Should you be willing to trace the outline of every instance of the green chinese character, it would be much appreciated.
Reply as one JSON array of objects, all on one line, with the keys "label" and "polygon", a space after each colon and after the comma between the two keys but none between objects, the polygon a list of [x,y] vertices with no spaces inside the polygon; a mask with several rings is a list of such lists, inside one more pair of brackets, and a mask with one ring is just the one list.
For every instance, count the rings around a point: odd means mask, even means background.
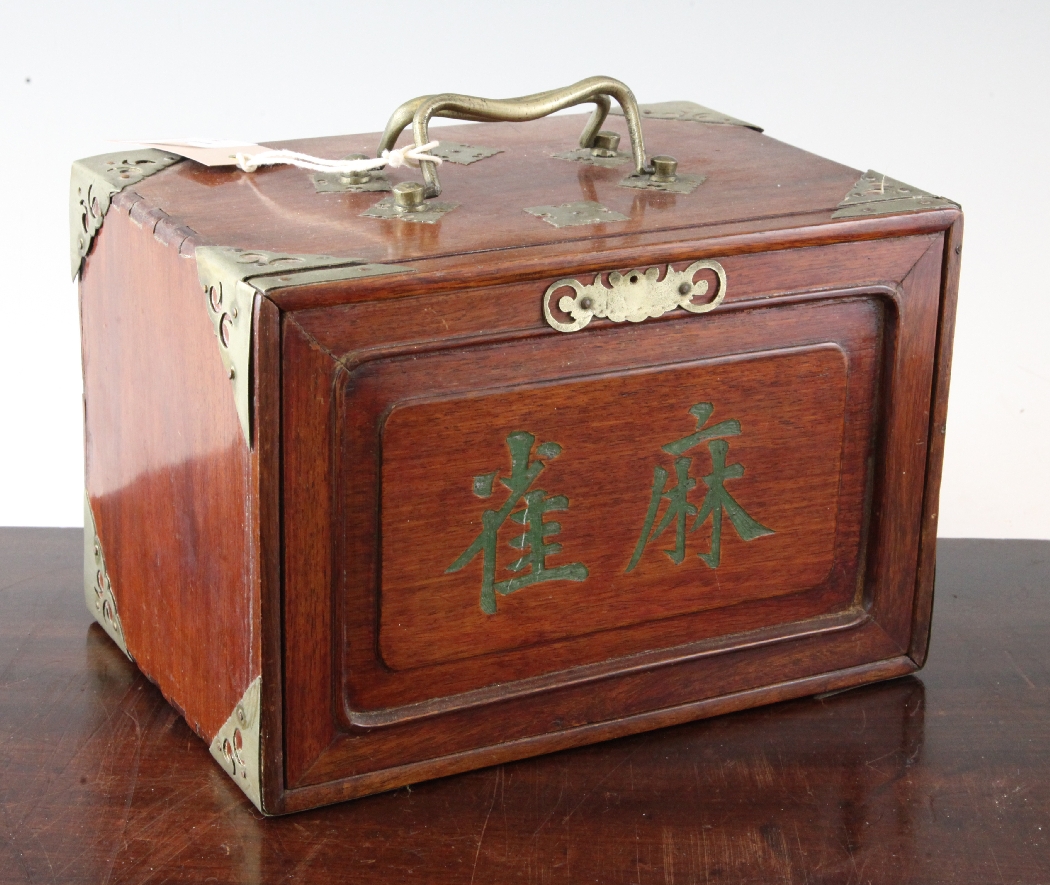
[{"label": "green chinese character", "polygon": [[751,518],[725,489],[723,483],[726,478],[741,478],[744,474],[744,467],[738,463],[726,467],[725,460],[729,444],[720,438],[710,442],[708,446],[712,461],[712,473],[702,478],[708,489],[693,527],[693,531],[704,523],[709,515],[713,518],[710,553],[699,553],[700,558],[711,568],[717,568],[720,561],[720,544],[723,511],[728,514],[732,525],[742,540],[749,541],[775,532]]},{"label": "green chinese character", "polygon": [[[561,523],[544,520],[550,511],[568,510],[569,502],[565,496],[548,496],[544,490],[529,490],[545,466],[543,460],[552,460],[560,454],[562,448],[555,442],[543,443],[536,448],[537,460],[529,462],[535,438],[531,433],[520,431],[510,434],[506,440],[511,457],[511,472],[509,477],[500,477],[499,482],[510,491],[508,497],[499,510],[486,510],[482,515],[482,530],[472,543],[447,569],[446,573],[456,572],[473,560],[479,553],[483,554],[483,576],[480,605],[485,614],[494,614],[496,610],[496,592],[505,595],[532,584],[552,580],[583,581],[588,575],[588,569],[579,562],[547,569],[546,557],[560,552],[563,545],[545,540],[561,531]],[[507,517],[523,526],[523,533],[509,543],[522,554],[507,569],[518,576],[496,582],[497,536]],[[497,472],[474,477],[473,492],[480,498],[490,498]],[[524,508],[514,511],[523,500]]]},{"label": "green chinese character", "polygon": [[[687,518],[695,514],[696,518],[689,530],[694,531],[712,517],[711,552],[698,554],[710,568],[717,568],[720,562],[721,529],[723,513],[727,513],[734,528],[744,541],[775,533],[750,517],[724,487],[725,480],[744,476],[744,467],[739,463],[728,466],[724,463],[729,445],[722,437],[740,435],[741,429],[739,421],[732,419],[720,422],[706,429],[704,425],[714,411],[712,403],[699,403],[689,410],[697,419],[697,432],[662,447],[667,453],[678,456],[706,441],[712,461],[712,472],[702,478],[708,489],[699,509],[688,502],[688,494],[697,484],[688,474],[692,459],[687,457],[676,457],[675,466],[676,485],[667,488],[668,471],[659,465],[655,468],[651,498],[642,532],[626,571],[630,572],[636,567],[649,541],[659,538],[672,522],[676,521],[676,545],[674,549],[664,551],[677,566],[685,559],[685,535]],[[669,502],[660,523],[656,524],[656,518],[663,498]]]},{"label": "green chinese character", "polygon": [[[675,460],[676,485],[668,491],[666,487],[668,471],[658,465],[654,470],[654,479],[652,496],[642,535],[627,569],[628,573],[636,566],[648,541],[657,539],[669,525],[672,520],[676,520],[676,549],[664,551],[676,565],[681,563],[685,556],[685,537],[687,517],[697,514],[697,508],[687,502],[687,494],[696,485],[696,481],[688,476],[688,471],[692,458],[680,457]],[[662,498],[666,498],[669,504],[655,532],[652,529]]]}]

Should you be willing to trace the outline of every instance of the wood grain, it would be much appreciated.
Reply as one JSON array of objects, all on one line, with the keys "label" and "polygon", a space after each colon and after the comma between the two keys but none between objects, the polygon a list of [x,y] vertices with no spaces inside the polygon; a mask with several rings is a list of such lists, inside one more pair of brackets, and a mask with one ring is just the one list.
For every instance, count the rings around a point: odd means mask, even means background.
[{"label": "wood grain", "polygon": [[211,740],[260,670],[261,625],[256,584],[259,567],[252,503],[253,458],[244,444],[212,328],[205,312],[194,261],[180,256],[171,238],[155,235],[159,223],[138,202],[129,214],[112,209],[89,257],[80,288],[85,396],[86,483],[131,656],[205,740]]},{"label": "wood grain", "polygon": [[[445,162],[441,168],[442,199],[460,204],[435,226],[359,217],[384,194],[316,194],[310,172],[290,167],[273,167],[253,174],[181,163],[136,185],[137,192],[211,241],[227,245],[294,253],[350,255],[388,263],[559,243],[581,243],[596,237],[625,235],[827,210],[825,219],[853,185],[861,173],[745,128],[645,120],[648,150],[675,155],[683,172],[702,169],[709,179],[691,195],[675,195],[618,186],[629,167],[601,168],[551,157],[577,142],[584,116],[568,115],[522,125],[494,123],[442,128],[440,137],[501,148],[503,152],[465,167]],[[524,211],[526,207],[567,203],[593,199],[631,219],[623,223],[557,228]],[[359,151],[374,155],[378,133],[289,142],[280,146],[335,158]],[[419,177],[414,169],[391,170],[392,183]],[[610,128],[625,133],[623,120],[609,120]]]},{"label": "wood grain", "polygon": [[[477,372],[467,372],[479,386],[466,396],[428,399],[417,376],[407,370],[412,399],[388,411],[382,427],[381,529],[383,565],[378,642],[382,661],[395,672],[537,645],[658,621],[671,644],[670,618],[792,593],[821,584],[833,568],[846,412],[846,355],[834,345],[794,350],[790,346],[741,358],[680,363],[654,369],[592,375],[584,353],[554,394],[540,367],[554,363],[548,356],[524,362],[523,385],[486,395]],[[532,433],[534,446],[554,440],[563,450],[545,462],[530,449],[528,458],[546,465],[533,486],[546,498],[565,496],[568,505],[545,520],[561,527],[548,540],[562,549],[542,558],[544,568],[554,572],[578,562],[586,577],[543,581],[495,598],[496,610],[488,614],[479,605],[485,555],[480,552],[459,571],[447,570],[483,531],[482,511],[498,511],[509,494],[497,477],[487,501],[473,491],[473,477],[495,471],[501,479],[511,476],[506,439],[515,433]],[[655,537],[656,521],[645,538],[641,532],[652,499],[655,467],[668,472],[655,494],[676,485],[673,460],[661,447],[696,432],[698,423],[689,409],[710,399],[716,407],[705,427],[726,420],[740,421],[741,431],[728,439],[726,464],[740,463],[745,475],[723,485],[749,516],[770,529],[763,539],[741,539],[727,518],[717,543],[720,561],[714,569],[698,556],[715,548],[710,518],[694,533],[694,517],[706,494],[702,477],[713,471],[712,456],[702,443],[687,454],[689,480],[695,484],[680,562],[662,552],[675,552],[677,519]],[[534,573],[539,565],[510,569],[531,548],[513,548],[525,528],[510,520],[496,534],[495,578],[499,582]],[[766,396],[785,404],[780,412],[754,408]],[[620,639],[618,653],[633,654],[651,647],[647,641],[634,648]],[[513,349],[503,348],[500,355],[510,365],[523,363]],[[642,551],[634,568],[627,569],[640,543]],[[509,676],[500,660],[489,665]],[[547,652],[532,652],[551,666]],[[864,473],[864,457],[852,469]],[[525,505],[513,508],[528,520]]]},{"label": "wood grain", "polygon": [[[901,673],[915,665],[903,656],[914,606],[915,563],[932,377],[922,355],[934,352],[940,281],[923,270],[943,248],[940,237],[923,236],[908,240],[833,245],[727,258],[731,298],[715,315],[679,323],[673,315],[629,330],[599,320],[576,341],[547,329],[538,313],[540,297],[551,279],[507,284],[492,292],[430,292],[417,325],[399,321],[410,303],[399,299],[293,312],[296,335],[330,360],[324,371],[342,398],[295,397],[314,412],[312,431],[287,437],[289,445],[310,453],[342,437],[336,470],[334,518],[300,509],[319,531],[343,532],[331,555],[342,563],[335,586],[347,691],[330,744],[317,756],[290,740],[287,749],[291,807],[321,795],[349,796],[427,772],[461,771],[473,759],[499,760],[654,725],[667,717],[679,721],[718,710],[718,693],[752,698],[771,672],[791,675],[782,691],[803,693],[823,667],[857,669],[854,678],[876,678],[881,661],[898,660]],[[849,468],[841,474],[840,552],[829,581],[807,597],[805,581],[789,596],[733,605],[701,620],[652,620],[632,641],[583,617],[587,643],[549,642],[561,619],[553,616],[530,641],[527,630],[514,636],[529,645],[544,636],[543,652],[505,650],[496,661],[475,657],[437,663],[447,642],[459,643],[461,657],[471,640],[451,622],[414,624],[426,641],[417,654],[428,678],[402,678],[396,672],[414,653],[385,661],[377,612],[390,611],[390,623],[413,623],[414,615],[380,600],[379,575],[398,568],[394,547],[385,550],[382,573],[375,539],[380,532],[379,474],[366,465],[382,463],[379,429],[397,403],[435,401],[433,421],[448,420],[454,399],[502,388],[521,399],[521,382],[545,371],[560,384],[653,364],[686,365],[699,352],[710,356],[838,341],[857,363],[850,371]],[[316,729],[336,683],[318,683],[328,645],[316,642],[303,661],[286,659],[285,679],[301,699],[315,691],[308,720]],[[869,310],[867,337],[846,345],[835,331],[850,310]],[[611,659],[677,645],[688,646],[680,653],[639,659],[621,679]],[[785,632],[753,642],[747,632],[795,623],[803,640],[785,645]],[[723,635],[722,652],[738,647],[743,663],[688,644]],[[427,496],[423,473],[412,475],[394,498]],[[847,608],[856,598],[873,616],[848,616],[846,622],[819,620]],[[774,417],[790,401],[767,390],[761,414]],[[600,413],[579,405],[580,427],[601,426]],[[361,766],[377,767],[382,758],[398,769],[368,776]],[[591,452],[583,478],[599,473],[600,456]],[[295,480],[286,474],[286,501],[299,494]],[[296,620],[292,630],[311,630],[312,616]],[[474,418],[464,415],[449,424],[469,428]],[[408,443],[400,463],[412,464],[412,446]],[[429,497],[446,499],[440,480]],[[439,534],[432,548],[439,554],[447,539]],[[323,787],[325,780],[340,777],[342,786]],[[426,465],[426,448],[420,448],[415,461]],[[405,439],[432,437],[419,429]],[[407,277],[389,285],[418,285]],[[441,603],[427,609],[445,615]],[[419,524],[433,527],[434,514]]]},{"label": "wood grain", "polygon": [[847,882],[862,879],[874,884],[1045,881],[1050,877],[1050,769],[1043,749],[1050,722],[1050,680],[1045,651],[1050,631],[1050,542],[940,540],[933,647],[922,674],[829,696],[796,700],[486,769],[280,819],[262,819],[161,695],[92,622],[82,602],[80,530],[2,528],[0,536],[0,807],[5,822],[0,847],[0,882],[227,883],[423,881],[445,885],[527,882],[689,883]]},{"label": "wood grain", "polygon": [[[585,345],[560,335],[539,343],[466,351],[459,357],[369,363],[364,377],[346,393],[361,404],[364,384],[381,392],[374,413],[387,416],[384,437],[400,412],[390,413],[389,399],[432,400],[431,413],[445,413],[463,442],[437,458],[443,473],[423,477],[428,460],[405,447],[382,452],[383,476],[409,471],[405,478],[384,491],[383,592],[374,603],[374,589],[347,581],[347,613],[382,608],[379,642],[389,667],[389,640],[417,628],[429,648],[417,650],[417,665],[441,656],[444,641],[460,644],[459,657],[517,644],[523,651],[500,657],[449,684],[448,668],[431,669],[425,680],[405,679],[416,700],[498,671],[503,683],[576,662],[595,661],[718,635],[728,617],[735,633],[768,625],[778,606],[740,606],[748,594],[754,600],[813,589],[810,614],[821,614],[852,602],[875,384],[878,306],[860,301],[841,307],[786,308],[790,318],[771,312],[761,320],[743,314],[715,323],[672,324],[590,337]],[[445,577],[444,569],[472,540],[479,502],[470,492],[470,477],[493,467],[483,459],[505,458],[506,420],[529,408],[565,447],[541,487],[570,496],[570,510],[561,517],[566,548],[590,551],[595,583],[536,589],[543,604],[531,606],[527,590],[502,599],[503,618],[483,615],[478,607],[479,569]],[[750,486],[750,513],[763,513],[786,531],[746,546],[726,527],[727,556],[716,575],[697,558],[705,532],[690,536],[689,563],[676,567],[660,554],[646,556],[634,575],[624,575],[647,508],[659,446],[696,429],[687,408],[704,398],[706,390],[726,417],[738,417],[744,429],[730,444],[752,471],[766,463],[765,480]],[[821,362],[792,376],[793,345],[818,346],[830,339],[848,350],[851,384],[859,401],[849,403],[850,435],[844,440],[846,363],[842,351],[823,349]],[[357,473],[364,468],[370,413],[361,406],[346,409],[357,419],[343,462]],[[530,642],[545,641],[650,622],[648,629],[590,635],[586,641],[525,651]],[[402,597],[410,580],[437,579],[438,601],[425,592],[413,609]],[[375,698],[389,676],[378,672],[357,681],[356,698]],[[477,393],[528,378],[537,386],[482,398]],[[349,647],[371,647],[358,617]],[[472,466],[457,485],[444,474],[462,461]],[[736,352],[744,340],[759,353],[749,359],[718,357]],[[813,444],[806,468],[785,456]],[[453,523],[439,532],[435,507],[447,508]],[[407,438],[441,440],[440,432],[414,428]],[[406,520],[431,529],[420,537],[407,536]],[[366,664],[358,654],[347,661],[347,671],[361,673]],[[585,392],[588,385],[604,384],[611,399]],[[356,545],[375,543],[349,523]],[[837,393],[820,372],[840,372]],[[636,500],[619,500],[631,476]],[[779,383],[781,410],[766,407]],[[641,413],[658,435],[633,424]],[[641,368],[654,352],[661,356],[657,367]],[[417,625],[418,606],[435,613]],[[711,599],[716,577],[726,596]],[[668,617],[709,611],[677,623]],[[807,475],[819,486],[800,491]],[[733,607],[712,619],[710,608]],[[519,378],[507,370],[510,364],[523,367]],[[782,486],[770,485],[779,470]],[[841,570],[830,575],[836,556]],[[452,410],[458,395],[462,412]]]}]

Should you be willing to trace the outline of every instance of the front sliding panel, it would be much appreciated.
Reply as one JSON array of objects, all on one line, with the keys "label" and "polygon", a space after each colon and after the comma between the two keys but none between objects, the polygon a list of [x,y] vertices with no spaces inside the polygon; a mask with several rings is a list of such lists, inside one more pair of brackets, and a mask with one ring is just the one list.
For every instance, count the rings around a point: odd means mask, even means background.
[{"label": "front sliding panel", "polygon": [[[696,641],[734,646],[745,632],[775,630],[781,638],[813,630],[813,618],[857,618],[862,532],[873,449],[886,301],[874,294],[711,315],[685,321],[603,329],[367,362],[352,372],[340,403],[336,513],[345,535],[334,573],[346,577],[341,589],[343,697],[347,726],[389,725],[632,668],[640,654],[671,661]],[[353,514],[378,508],[378,535]]]}]

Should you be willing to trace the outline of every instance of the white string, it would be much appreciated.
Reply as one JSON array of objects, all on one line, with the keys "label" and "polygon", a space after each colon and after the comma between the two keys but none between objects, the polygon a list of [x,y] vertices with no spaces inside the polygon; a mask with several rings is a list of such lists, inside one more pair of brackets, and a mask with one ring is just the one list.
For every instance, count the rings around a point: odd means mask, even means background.
[{"label": "white string", "polygon": [[339,173],[343,174],[375,170],[388,166],[395,169],[408,164],[417,165],[420,160],[441,164],[443,158],[426,153],[439,145],[439,141],[433,141],[421,146],[412,145],[392,150],[384,150],[380,156],[372,159],[340,160],[332,160],[320,158],[290,150],[271,150],[249,155],[241,153],[236,153],[236,165],[245,172],[253,172],[261,166],[283,164],[314,171]]}]

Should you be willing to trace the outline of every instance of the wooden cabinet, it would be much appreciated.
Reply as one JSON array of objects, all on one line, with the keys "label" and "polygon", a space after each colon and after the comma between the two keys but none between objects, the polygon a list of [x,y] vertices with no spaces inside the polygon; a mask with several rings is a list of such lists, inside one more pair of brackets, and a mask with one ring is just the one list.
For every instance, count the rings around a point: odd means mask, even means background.
[{"label": "wooden cabinet", "polygon": [[[928,639],[938,492],[961,232],[959,208],[915,190],[860,199],[867,211],[842,211],[865,177],[740,125],[668,118],[644,117],[648,146],[706,180],[689,194],[620,186],[631,168],[555,158],[577,139],[582,118],[565,115],[523,125],[489,123],[437,130],[431,134],[501,151],[469,165],[443,164],[441,200],[459,204],[433,223],[362,216],[383,192],[318,193],[310,173],[287,167],[246,173],[177,162],[118,192],[81,270],[86,404],[87,498],[100,553],[88,567],[89,607],[109,592],[127,650],[267,814],[289,812],[479,766],[791,697],[903,674],[923,665]],[[612,303],[687,275],[686,289],[658,297],[684,303],[637,321],[615,321]],[[625,220],[557,227],[525,209],[595,202]],[[297,142],[295,148],[331,158],[376,148],[376,134]],[[224,255],[245,272],[216,287],[202,271],[203,253]],[[583,327],[564,333],[586,298],[603,300]],[[245,363],[220,356],[243,335]],[[417,173],[391,170],[394,183]]]}]

